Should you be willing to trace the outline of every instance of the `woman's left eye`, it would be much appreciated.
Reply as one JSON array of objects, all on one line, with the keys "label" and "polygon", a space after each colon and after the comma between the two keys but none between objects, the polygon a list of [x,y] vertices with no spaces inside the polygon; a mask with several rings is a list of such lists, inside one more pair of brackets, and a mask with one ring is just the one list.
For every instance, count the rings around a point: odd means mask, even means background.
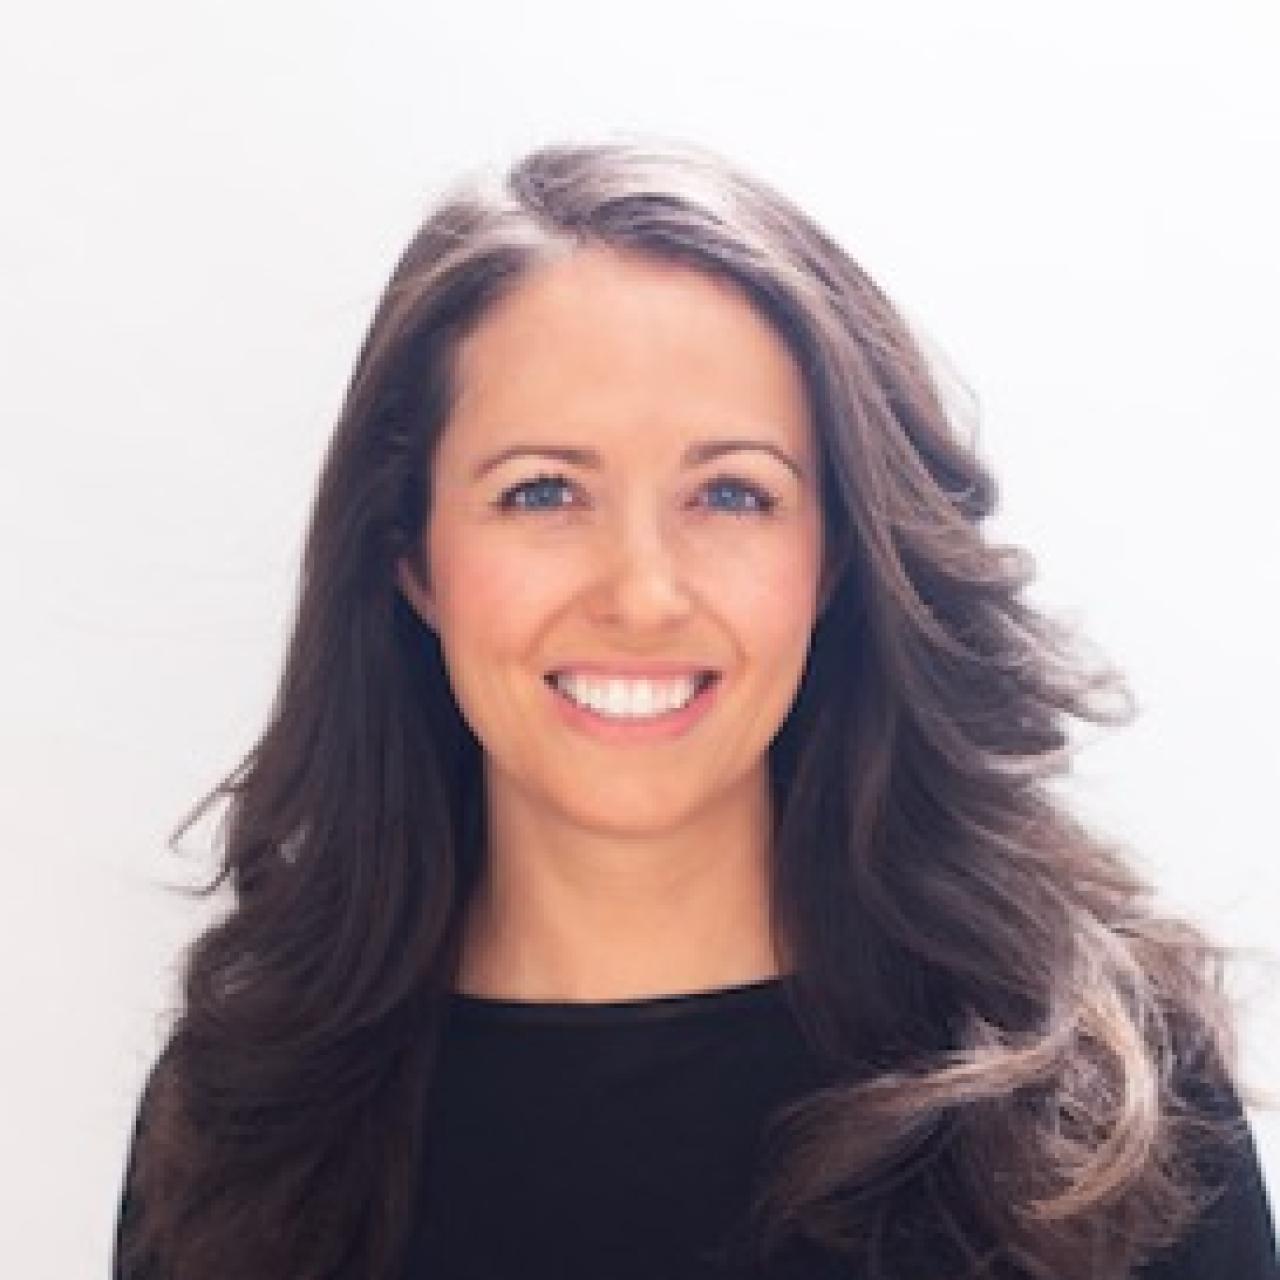
[{"label": "woman's left eye", "polygon": [[[563,511],[567,505],[559,498],[574,487],[567,477],[555,475],[542,475],[519,483],[507,489],[500,495],[495,504],[500,510],[542,513]],[[771,514],[777,504],[777,499],[759,486],[730,477],[719,477],[704,485],[702,492],[708,495],[710,504],[715,509],[742,516]]]},{"label": "woman's left eye", "polygon": [[731,514],[751,515],[753,514],[766,515],[772,512],[777,501],[772,495],[755,485],[727,477],[722,477],[710,482],[705,488],[709,493],[722,494],[735,494],[747,499],[747,506],[736,503],[728,508]]}]

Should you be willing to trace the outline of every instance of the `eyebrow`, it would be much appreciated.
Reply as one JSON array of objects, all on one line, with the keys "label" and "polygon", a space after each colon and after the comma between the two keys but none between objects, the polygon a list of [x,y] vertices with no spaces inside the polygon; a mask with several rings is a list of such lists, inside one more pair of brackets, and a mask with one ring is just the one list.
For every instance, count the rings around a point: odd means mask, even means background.
[{"label": "eyebrow", "polygon": [[[550,444],[514,444],[482,460],[472,471],[471,480],[475,482],[503,463],[518,457],[537,457],[551,459],[585,468],[600,470],[603,466],[603,459],[599,453],[588,448]],[[784,450],[770,442],[746,439],[726,439],[699,442],[690,446],[683,455],[682,464],[686,468],[698,465],[730,453],[744,451],[763,452],[772,456],[789,468],[799,478],[804,479],[804,469]]]}]

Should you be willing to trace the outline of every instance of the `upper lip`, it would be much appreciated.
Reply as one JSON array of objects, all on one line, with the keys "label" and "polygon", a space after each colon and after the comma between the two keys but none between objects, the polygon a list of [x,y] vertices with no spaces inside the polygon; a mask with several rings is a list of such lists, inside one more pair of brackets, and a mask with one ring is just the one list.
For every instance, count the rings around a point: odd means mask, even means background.
[{"label": "upper lip", "polygon": [[650,679],[672,679],[718,673],[715,668],[696,663],[669,661],[619,661],[587,661],[566,663],[549,671],[548,676],[572,673],[602,678],[606,677]]}]

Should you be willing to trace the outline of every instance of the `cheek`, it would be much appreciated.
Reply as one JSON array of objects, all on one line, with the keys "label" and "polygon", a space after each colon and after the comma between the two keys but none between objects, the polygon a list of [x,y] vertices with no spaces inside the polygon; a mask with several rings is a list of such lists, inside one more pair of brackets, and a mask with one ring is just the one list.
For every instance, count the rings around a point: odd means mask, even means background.
[{"label": "cheek", "polygon": [[553,604],[566,587],[565,557],[533,557],[526,554],[512,554],[510,547],[487,542],[473,533],[454,542],[442,537],[437,546],[437,563],[447,567],[437,580],[437,595],[443,629],[458,638],[465,636],[468,644],[483,649],[502,649],[520,641]]},{"label": "cheek", "polygon": [[531,571],[528,559],[505,552],[471,532],[454,540],[442,535],[433,544],[433,564],[441,566],[434,580],[441,643],[449,682],[464,719],[489,754],[501,754],[513,723],[520,723],[522,703],[511,701],[510,667],[528,651],[536,626],[548,609],[545,576]]},{"label": "cheek", "polygon": [[807,646],[816,608],[818,567],[816,554],[805,544],[787,543],[739,564],[726,556],[710,588],[708,598],[733,619],[736,629],[763,653],[783,654]]}]

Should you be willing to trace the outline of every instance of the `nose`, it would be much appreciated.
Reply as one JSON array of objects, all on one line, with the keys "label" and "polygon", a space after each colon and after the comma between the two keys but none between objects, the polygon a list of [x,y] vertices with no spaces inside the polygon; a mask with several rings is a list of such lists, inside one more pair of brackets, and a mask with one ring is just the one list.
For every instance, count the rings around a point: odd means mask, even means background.
[{"label": "nose", "polygon": [[685,618],[693,606],[685,577],[688,561],[652,514],[634,513],[623,522],[602,531],[597,579],[592,593],[593,611],[596,620],[639,632],[664,628]]}]

